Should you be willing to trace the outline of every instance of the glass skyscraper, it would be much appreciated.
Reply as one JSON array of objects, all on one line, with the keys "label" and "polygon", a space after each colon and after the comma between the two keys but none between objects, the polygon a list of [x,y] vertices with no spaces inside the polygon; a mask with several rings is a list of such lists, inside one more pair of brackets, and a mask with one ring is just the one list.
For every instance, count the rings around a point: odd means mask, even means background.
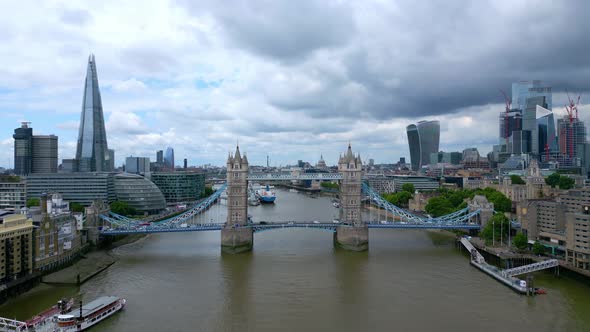
[{"label": "glass skyscraper", "polygon": [[20,175],[27,175],[31,173],[32,169],[32,128],[28,127],[29,122],[23,122],[20,128],[15,129],[13,137],[14,139],[14,170],[15,174]]},{"label": "glass skyscraper", "polygon": [[420,169],[421,167],[430,163],[430,155],[433,153],[438,152],[439,148],[440,132],[440,122],[435,120],[433,121],[421,121],[416,124],[412,124],[406,127],[407,131],[410,154],[412,170],[416,171]]},{"label": "glass skyscraper", "polygon": [[80,172],[99,172],[112,171],[109,151],[107,142],[101,98],[98,82],[96,65],[94,55],[89,56],[83,99],[82,108],[76,154],[76,170]]},{"label": "glass skyscraper", "polygon": [[172,147],[168,147],[166,150],[164,157],[164,161],[165,167],[170,169],[173,170],[174,170],[175,166],[174,155],[174,150]]}]

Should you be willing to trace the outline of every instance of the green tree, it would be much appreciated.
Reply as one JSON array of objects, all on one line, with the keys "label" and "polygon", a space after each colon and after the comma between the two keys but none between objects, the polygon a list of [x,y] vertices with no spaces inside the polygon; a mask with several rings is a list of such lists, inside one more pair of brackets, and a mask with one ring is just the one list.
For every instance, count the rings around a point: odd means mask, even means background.
[{"label": "green tree", "polygon": [[508,234],[510,227],[508,218],[502,213],[496,213],[487,223],[483,230],[480,232],[480,236],[485,239],[486,243],[500,243],[500,240],[508,239]]},{"label": "green tree", "polygon": [[433,217],[437,217],[452,213],[455,209],[451,202],[447,198],[443,196],[439,196],[429,199],[429,200],[425,207],[426,212],[433,216]]},{"label": "green tree", "polygon": [[525,184],[525,182],[520,176],[516,175],[510,175],[511,180],[512,184]]},{"label": "green tree", "polygon": [[69,206],[70,207],[70,211],[75,212],[81,212],[83,213],[85,209],[83,205],[75,202],[71,202]]},{"label": "green tree", "polygon": [[26,205],[29,208],[35,206],[40,206],[40,202],[39,198],[31,198],[27,200]]},{"label": "green tree", "polygon": [[546,184],[552,186],[550,187],[555,188],[559,183],[561,177],[560,174],[556,173],[554,173],[545,178],[545,180]]},{"label": "green tree", "polygon": [[406,183],[402,185],[402,191],[408,192],[412,194],[412,196],[415,192],[415,186],[413,184],[409,183]]},{"label": "green tree", "polygon": [[339,189],[339,184],[325,181],[323,182],[321,182],[320,185],[322,187],[330,189]]},{"label": "green tree", "polygon": [[532,249],[534,254],[536,255],[540,255],[544,253],[545,252],[545,248],[540,242],[536,241],[533,245],[533,247]]},{"label": "green tree", "polygon": [[494,191],[486,195],[487,199],[494,204],[494,208],[496,211],[503,212],[510,212],[512,208],[512,203],[510,199],[500,192],[494,190]]},{"label": "green tree", "polygon": [[112,212],[118,214],[127,216],[134,215],[138,212],[126,202],[120,201],[115,201],[111,203],[110,208]]},{"label": "green tree", "polygon": [[204,198],[208,197],[214,193],[214,192],[213,188],[209,186],[205,186],[204,191],[201,193],[200,198]]},{"label": "green tree", "polygon": [[528,240],[526,235],[524,233],[520,232],[513,238],[512,244],[517,248],[517,249],[522,250],[526,248],[528,244]]},{"label": "green tree", "polygon": [[575,180],[569,177],[565,176],[560,176],[559,183],[559,188],[563,190],[567,190],[573,188],[575,184]]}]

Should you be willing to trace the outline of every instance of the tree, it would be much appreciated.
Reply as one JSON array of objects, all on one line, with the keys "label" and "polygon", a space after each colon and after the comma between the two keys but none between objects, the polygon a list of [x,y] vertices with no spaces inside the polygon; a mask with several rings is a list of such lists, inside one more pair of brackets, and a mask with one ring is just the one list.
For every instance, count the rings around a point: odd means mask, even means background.
[{"label": "tree", "polygon": [[135,215],[137,212],[135,208],[128,206],[130,205],[126,202],[120,201],[115,201],[111,203],[110,208],[112,212],[117,214],[129,216],[127,215]]},{"label": "tree", "polygon": [[430,199],[429,200],[425,207],[426,212],[427,212],[434,217],[437,217],[452,213],[455,209],[451,202],[444,196],[438,196]]},{"label": "tree", "polygon": [[534,254],[536,255],[540,255],[544,253],[545,252],[545,248],[544,247],[540,242],[536,241],[533,245],[533,247],[532,249]]},{"label": "tree", "polygon": [[510,175],[510,177],[512,184],[526,184],[525,182],[520,176],[516,175]]},{"label": "tree", "polygon": [[554,173],[545,178],[545,180],[546,184],[552,186],[550,187],[555,188],[559,183],[561,177],[560,174],[556,173]]},{"label": "tree", "polygon": [[40,206],[40,202],[39,198],[31,198],[27,200],[26,205],[29,208],[33,206]]},{"label": "tree", "polygon": [[209,186],[205,186],[204,191],[201,193],[200,198],[204,198],[208,197],[214,193],[214,192],[213,188]]},{"label": "tree", "polygon": [[414,194],[415,192],[415,186],[413,184],[409,183],[406,183],[402,185],[402,191],[409,192],[410,194]]},{"label": "tree", "polygon": [[491,243],[495,242],[497,243],[501,240],[508,239],[508,234],[510,227],[508,218],[502,213],[497,213],[491,217],[482,231],[481,230],[480,236],[486,240],[486,243]]},{"label": "tree", "polygon": [[75,202],[71,202],[69,206],[70,207],[70,211],[75,212],[81,212],[83,213],[85,209],[85,207],[81,204]]},{"label": "tree", "polygon": [[517,249],[522,250],[526,248],[528,244],[528,240],[526,235],[524,233],[520,232],[513,238],[512,244],[517,248]]},{"label": "tree", "polygon": [[486,198],[491,202],[494,204],[494,208],[496,211],[505,212],[510,212],[512,209],[512,203],[510,199],[500,192],[493,190],[495,191],[488,193],[490,194],[486,194]]},{"label": "tree", "polygon": [[575,184],[575,180],[569,177],[565,176],[560,176],[559,183],[559,188],[563,190],[567,190],[573,188]]}]

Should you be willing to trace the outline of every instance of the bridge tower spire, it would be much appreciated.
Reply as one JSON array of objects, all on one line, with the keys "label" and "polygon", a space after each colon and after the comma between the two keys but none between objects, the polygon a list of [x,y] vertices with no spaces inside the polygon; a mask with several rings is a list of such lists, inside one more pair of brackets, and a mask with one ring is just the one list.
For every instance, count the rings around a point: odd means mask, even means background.
[{"label": "bridge tower spire", "polygon": [[221,247],[223,252],[230,253],[238,253],[252,250],[253,243],[253,234],[252,229],[246,226],[248,222],[248,206],[247,202],[248,194],[248,180],[247,180],[249,164],[246,155],[241,154],[238,145],[234,154],[229,155],[226,165],[227,169],[227,220],[221,232]]},{"label": "bridge tower spire", "polygon": [[342,180],[340,184],[340,203],[341,207],[340,214],[340,218],[342,225],[338,226],[334,238],[334,242],[336,246],[349,250],[358,251],[364,251],[368,249],[368,227],[362,220],[361,214],[362,166],[362,162],[359,155],[354,155],[350,143],[346,153],[340,157],[338,165],[339,172],[342,176]]}]

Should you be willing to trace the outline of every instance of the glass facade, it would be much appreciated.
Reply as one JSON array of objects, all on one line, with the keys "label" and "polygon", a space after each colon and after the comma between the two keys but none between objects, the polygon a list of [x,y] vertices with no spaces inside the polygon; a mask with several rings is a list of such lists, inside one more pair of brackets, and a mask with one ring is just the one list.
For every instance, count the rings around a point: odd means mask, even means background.
[{"label": "glass facade", "polygon": [[438,152],[439,148],[440,130],[440,121],[421,121],[416,124],[412,124],[407,127],[407,131],[412,170],[418,171],[421,167],[429,164],[431,154]]},{"label": "glass facade", "polygon": [[13,137],[14,139],[14,170],[15,174],[20,175],[27,175],[31,173],[32,169],[32,128],[28,128],[28,123],[23,123],[20,128],[15,129]]},{"label": "glass facade", "polygon": [[71,202],[75,202],[87,206],[91,205],[92,201],[97,199],[111,202],[115,200],[112,174],[108,173],[56,173],[54,174],[32,174],[26,178],[27,198],[39,198],[45,193],[58,193],[62,194],[64,199]]},{"label": "glass facade", "polygon": [[174,150],[172,147],[168,147],[166,150],[164,157],[164,161],[165,167],[169,169],[174,170],[175,166],[174,154]]},{"label": "glass facade", "polygon": [[49,135],[45,136],[32,136],[32,173],[56,173],[58,165],[58,137],[54,135]]},{"label": "glass facade", "polygon": [[517,109],[524,110],[527,106],[527,99],[529,98],[543,96],[541,97],[545,97],[546,106],[540,105],[548,109],[552,109],[552,87],[544,87],[541,80],[537,80],[532,81],[523,81],[516,83],[512,83],[512,109]]},{"label": "glass facade", "polygon": [[152,172],[151,179],[154,183],[162,192],[167,202],[170,203],[189,202],[197,200],[204,191],[205,185],[205,174],[200,172],[158,172],[153,174]]},{"label": "glass facade", "polygon": [[124,173],[126,174],[118,174],[114,176],[114,187],[116,196],[119,201],[125,202],[130,206],[141,212],[156,213],[166,208],[166,201],[160,189],[151,181],[139,175]]},{"label": "glass facade", "polygon": [[101,98],[98,82],[97,73],[94,55],[90,55],[88,63],[83,99],[82,108],[76,154],[77,166],[78,172],[93,172],[112,171],[110,157],[107,142],[103,113]]}]

